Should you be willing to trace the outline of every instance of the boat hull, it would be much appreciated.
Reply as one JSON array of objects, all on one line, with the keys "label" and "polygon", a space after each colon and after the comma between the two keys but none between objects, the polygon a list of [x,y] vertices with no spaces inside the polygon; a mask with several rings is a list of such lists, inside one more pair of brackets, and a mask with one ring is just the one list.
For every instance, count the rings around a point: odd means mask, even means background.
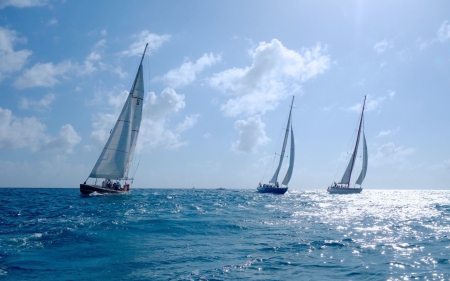
[{"label": "boat hull", "polygon": [[362,188],[328,188],[327,191],[331,194],[349,194],[360,193],[362,190]]},{"label": "boat hull", "polygon": [[263,193],[267,193],[284,194],[288,189],[288,187],[272,187],[262,186],[257,188],[258,192]]},{"label": "boat hull", "polygon": [[83,194],[90,194],[96,192],[102,194],[120,194],[130,192],[128,191],[120,191],[103,188],[100,186],[84,184],[80,184],[80,192]]}]

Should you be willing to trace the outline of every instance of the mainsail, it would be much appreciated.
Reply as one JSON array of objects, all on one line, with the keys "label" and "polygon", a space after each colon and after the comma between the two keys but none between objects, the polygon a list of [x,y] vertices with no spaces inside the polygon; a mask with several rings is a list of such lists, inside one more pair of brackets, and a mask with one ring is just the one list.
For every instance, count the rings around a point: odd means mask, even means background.
[{"label": "mainsail", "polygon": [[361,172],[356,182],[356,184],[357,184],[361,185],[365,177],[367,172],[368,162],[368,154],[366,141],[364,133],[363,135],[363,163]]},{"label": "mainsail", "polygon": [[282,183],[284,185],[288,185],[289,182],[291,178],[293,172],[294,162],[295,153],[294,136],[292,126],[291,124],[291,140],[290,153],[290,157],[289,166],[286,174],[284,179]]},{"label": "mainsail", "polygon": [[[351,157],[343,176],[340,182],[338,183],[343,184],[350,185],[350,181],[352,172],[353,170],[356,157],[359,145],[361,130],[362,132],[362,128],[364,113],[364,109],[365,105],[366,97],[365,97],[359,124],[357,136],[355,146]],[[365,137],[363,137],[364,141],[364,148],[363,165],[363,169],[361,172],[361,174],[356,183],[357,184],[361,185],[362,182],[365,176],[365,175],[367,168],[367,148],[366,144]],[[360,180],[361,178],[361,182],[357,182]],[[365,165],[364,163],[365,160]]]},{"label": "mainsail", "polygon": [[[292,106],[294,99],[294,97],[293,97],[291,105],[291,109],[290,109],[288,121],[284,138],[283,145],[282,149],[278,166],[272,178],[269,182],[274,184],[277,182],[278,176],[279,173],[284,159],[284,155],[286,147],[287,141],[289,134],[289,128],[291,128],[292,130],[291,124],[291,120]],[[293,152],[292,149],[292,145],[291,147],[291,157]],[[289,178],[287,181],[289,182],[290,178],[290,175]],[[293,161],[293,158],[291,158],[291,161]],[[293,142],[291,139],[291,143]],[[292,167],[293,169],[293,165],[292,163]],[[289,174],[289,169],[288,172]]]},{"label": "mainsail", "polygon": [[120,114],[104,148],[97,161],[89,177],[94,178],[126,179],[132,160],[139,132],[140,125],[142,117],[142,112],[144,93],[143,74],[142,63],[148,43],[144,51],[135,79],[130,92]]}]

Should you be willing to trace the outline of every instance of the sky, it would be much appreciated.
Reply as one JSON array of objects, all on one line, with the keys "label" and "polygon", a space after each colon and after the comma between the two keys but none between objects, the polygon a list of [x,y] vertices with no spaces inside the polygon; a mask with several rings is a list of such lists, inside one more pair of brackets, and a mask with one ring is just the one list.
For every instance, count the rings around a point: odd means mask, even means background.
[{"label": "sky", "polygon": [[[145,95],[143,119],[132,170],[129,175],[135,178],[133,188],[208,188],[255,189],[259,182],[267,182],[275,170],[289,111],[291,99],[295,96],[292,118],[296,149],[294,170],[289,189],[323,189],[341,178],[353,147],[354,138],[365,95],[364,132],[367,140],[369,163],[363,189],[450,189],[450,1],[357,1],[292,1],[284,0],[172,1],[0,0],[0,187],[78,187],[89,175],[113,127],[133,81],[145,44],[150,43],[143,63]],[[359,167],[351,178],[357,179]]]}]

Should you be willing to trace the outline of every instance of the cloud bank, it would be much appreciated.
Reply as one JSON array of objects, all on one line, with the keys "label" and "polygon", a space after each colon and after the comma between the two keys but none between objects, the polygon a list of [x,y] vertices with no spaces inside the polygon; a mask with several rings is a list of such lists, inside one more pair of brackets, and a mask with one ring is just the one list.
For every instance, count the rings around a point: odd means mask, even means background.
[{"label": "cloud bank", "polygon": [[8,75],[14,72],[21,70],[25,64],[28,58],[33,52],[26,50],[15,51],[14,48],[15,43],[25,43],[27,38],[20,37],[16,31],[12,30],[2,27],[0,27],[0,82]]},{"label": "cloud bank", "polygon": [[157,81],[162,81],[170,87],[175,88],[180,88],[189,84],[196,80],[196,76],[206,68],[220,61],[222,56],[211,54],[205,54],[195,62],[188,61],[184,63],[178,68],[171,70],[162,77],[158,77],[153,80]]},{"label": "cloud bank", "polygon": [[51,137],[45,134],[46,126],[34,117],[19,118],[14,116],[10,110],[0,108],[0,148],[11,148],[15,149],[20,148],[29,148],[32,152],[41,151],[61,150],[69,153],[73,152],[73,147],[80,142],[81,139],[70,124],[64,125],[61,129],[59,135],[56,137]]},{"label": "cloud bank", "polygon": [[224,115],[234,117],[243,114],[252,115],[259,114],[263,114],[267,111],[275,109],[279,101],[290,95],[300,92],[301,88],[299,84],[313,78],[322,73],[329,68],[330,64],[329,56],[321,54],[326,50],[323,46],[319,44],[309,49],[304,49],[300,52],[296,52],[285,47],[277,39],[273,39],[270,43],[261,42],[257,48],[251,52],[252,64],[244,68],[232,68],[215,74],[209,81],[210,86],[218,90],[227,96],[232,96],[226,103],[221,105],[221,109]]}]

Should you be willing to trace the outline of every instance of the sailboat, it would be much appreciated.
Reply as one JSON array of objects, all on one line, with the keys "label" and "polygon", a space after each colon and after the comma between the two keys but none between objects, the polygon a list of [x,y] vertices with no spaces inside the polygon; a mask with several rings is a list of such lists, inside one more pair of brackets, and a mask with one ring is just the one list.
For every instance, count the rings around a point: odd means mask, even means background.
[{"label": "sailboat", "polygon": [[[133,84],[120,114],[112,130],[104,148],[99,157],[89,176],[84,183],[80,184],[80,192],[84,194],[89,194],[94,192],[101,193],[125,193],[129,191],[130,185],[127,181],[133,182],[133,178],[128,178],[128,174],[133,158],[141,122],[144,93],[143,72],[142,64],[148,44],[147,42]],[[95,183],[89,184],[87,182],[90,178],[95,179]],[[101,184],[97,184],[98,179],[104,179]],[[123,180],[124,185],[120,184]]]},{"label": "sailboat", "polygon": [[[260,193],[269,193],[284,194],[288,189],[288,184],[291,178],[293,172],[295,151],[294,136],[291,121],[292,110],[294,98],[293,96],[290,108],[289,115],[281,153],[278,166],[273,176],[268,184],[261,185],[261,182],[257,188]],[[278,177],[284,158],[285,151],[287,142],[289,136],[289,132],[291,136],[290,151],[289,162],[289,166],[286,174],[282,182],[282,186],[279,186]]]},{"label": "sailboat", "polygon": [[[328,187],[327,192],[334,194],[339,194],[360,193],[362,190],[362,183],[364,180],[367,172],[368,162],[368,154],[366,140],[364,132],[364,109],[366,100],[366,96],[365,96],[361,114],[360,119],[356,140],[355,146],[349,162],[342,178],[339,183],[334,183]],[[360,174],[355,183],[355,186],[359,184],[359,187],[350,187],[350,182],[351,176],[353,171],[358,149],[361,134],[362,132],[363,138],[363,151],[362,168]]]}]

